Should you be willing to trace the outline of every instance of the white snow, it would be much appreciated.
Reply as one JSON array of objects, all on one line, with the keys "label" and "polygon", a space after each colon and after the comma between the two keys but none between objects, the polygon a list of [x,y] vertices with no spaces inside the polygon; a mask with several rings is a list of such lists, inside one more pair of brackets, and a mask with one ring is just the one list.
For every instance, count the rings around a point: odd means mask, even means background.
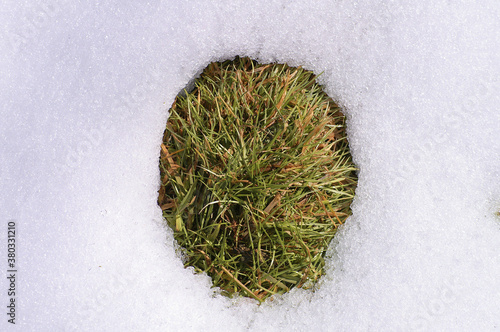
[{"label": "white snow", "polygon": [[[1,237],[0,330],[39,331],[186,331],[465,330],[487,331],[500,329],[500,148],[499,80],[500,74],[500,3],[496,0],[474,1],[289,1],[205,1],[95,2],[56,0],[24,2],[8,0],[0,8],[0,185]],[[165,228],[156,200],[159,183],[158,158],[167,111],[177,93],[211,61],[230,59],[237,55],[251,57],[265,63],[278,61],[324,73],[319,77],[327,92],[341,103],[347,113],[351,151],[360,170],[354,213],[329,248],[328,272],[315,292],[298,290],[259,307],[250,300],[234,301],[214,294],[209,278],[182,267],[170,230]],[[7,323],[7,224],[10,219],[17,223],[16,326]]]}]

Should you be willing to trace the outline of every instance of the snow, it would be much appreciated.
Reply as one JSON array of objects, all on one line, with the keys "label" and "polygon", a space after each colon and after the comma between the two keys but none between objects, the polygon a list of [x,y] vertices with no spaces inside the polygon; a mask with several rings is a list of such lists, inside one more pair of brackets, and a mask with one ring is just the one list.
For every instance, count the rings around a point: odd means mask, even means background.
[{"label": "snow", "polygon": [[[94,3],[60,0],[21,2],[9,0],[0,8],[0,116],[0,183],[2,288],[0,297],[3,309],[7,306],[7,223],[13,219],[17,226],[17,268],[16,325],[9,324],[4,313],[0,330],[163,331],[194,330],[220,331],[369,330],[498,330],[500,326],[500,172],[499,54],[500,6],[497,0],[475,3],[471,1],[368,2],[336,1],[152,1],[145,3]],[[328,271],[315,292],[297,289],[260,307],[250,300],[235,301],[214,294],[209,278],[183,268],[170,230],[165,227],[156,200],[159,183],[158,160],[160,143],[169,108],[175,96],[211,61],[230,59],[237,55],[251,57],[265,63],[277,61],[323,73],[320,79],[326,91],[346,109],[351,150],[361,171],[352,216],[329,247]]]}]

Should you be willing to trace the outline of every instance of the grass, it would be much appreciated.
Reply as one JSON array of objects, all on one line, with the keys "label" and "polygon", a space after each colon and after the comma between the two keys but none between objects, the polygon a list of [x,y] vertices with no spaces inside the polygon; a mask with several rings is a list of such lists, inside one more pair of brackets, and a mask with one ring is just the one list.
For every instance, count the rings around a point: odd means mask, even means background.
[{"label": "grass", "polygon": [[178,96],[171,108],[161,148],[160,169],[162,181],[158,201],[168,225],[174,230],[174,237],[183,248],[186,258],[185,266],[193,266],[197,272],[206,272],[225,295],[239,294],[253,298],[261,302],[272,295],[284,293],[294,287],[310,288],[323,274],[324,252],[339,227],[350,214],[350,206],[357,182],[356,169],[351,158],[345,132],[345,118],[336,104],[324,93],[311,72],[281,64],[260,65],[247,58],[237,58],[233,61],[210,64],[197,80],[195,90]]}]

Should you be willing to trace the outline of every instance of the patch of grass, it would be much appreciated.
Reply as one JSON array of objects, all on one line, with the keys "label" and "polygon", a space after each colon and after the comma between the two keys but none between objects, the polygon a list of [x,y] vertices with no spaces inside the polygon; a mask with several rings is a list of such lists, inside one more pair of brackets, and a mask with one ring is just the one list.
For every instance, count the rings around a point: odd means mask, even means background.
[{"label": "patch of grass", "polygon": [[174,230],[174,237],[184,249],[187,259],[186,266],[193,266],[197,272],[205,272],[212,277],[213,285],[219,287],[227,295],[238,293],[261,301],[274,294],[283,293],[294,287],[311,287],[323,273],[324,253],[336,230],[350,214],[350,206],[357,182],[356,169],[351,159],[345,132],[345,119],[337,105],[324,93],[311,72],[281,64],[260,65],[247,58],[237,58],[233,61],[210,64],[197,81],[194,91],[177,97],[171,109],[161,148],[160,165],[162,183],[158,201],[168,225]]}]

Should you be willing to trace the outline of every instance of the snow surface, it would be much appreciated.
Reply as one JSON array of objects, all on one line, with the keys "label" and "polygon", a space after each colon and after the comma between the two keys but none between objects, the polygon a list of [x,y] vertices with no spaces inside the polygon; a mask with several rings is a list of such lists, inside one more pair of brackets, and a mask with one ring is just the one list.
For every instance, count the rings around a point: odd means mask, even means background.
[{"label": "snow surface", "polygon": [[[1,314],[0,330],[39,331],[187,331],[460,330],[500,330],[500,124],[499,99],[500,55],[500,1],[321,1],[203,1],[95,2],[55,0],[21,2],[10,0],[0,5],[0,156],[1,266],[0,301],[4,312],[7,304],[6,222],[17,221],[17,325],[8,324],[5,313]],[[348,117],[349,139],[355,161],[361,170],[352,216],[329,248],[328,272],[315,292],[297,289],[260,307],[250,300],[234,301],[214,294],[208,277],[184,269],[175,249],[171,231],[165,228],[156,201],[159,184],[158,155],[167,112],[177,93],[211,61],[229,59],[237,55],[249,56],[262,62],[281,62],[319,72],[326,91],[341,103]]]}]

